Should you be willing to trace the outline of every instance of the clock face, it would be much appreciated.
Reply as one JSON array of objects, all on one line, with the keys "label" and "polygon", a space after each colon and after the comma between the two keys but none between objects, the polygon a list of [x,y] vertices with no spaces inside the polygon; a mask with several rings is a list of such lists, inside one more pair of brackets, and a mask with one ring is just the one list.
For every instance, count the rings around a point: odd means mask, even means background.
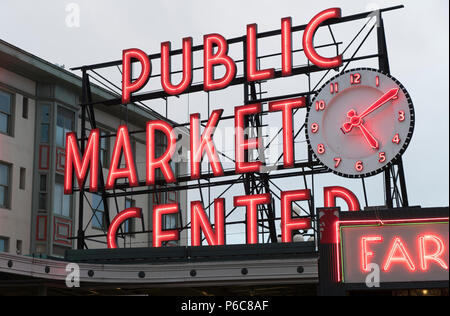
[{"label": "clock face", "polygon": [[406,89],[394,78],[377,70],[365,68],[360,68],[347,71],[333,78],[322,87],[308,110],[306,121],[306,137],[309,145],[315,157],[324,165],[338,175],[353,178],[368,177],[379,173],[388,167],[400,157],[406,149],[412,136],[414,128],[414,111],[412,102]]}]

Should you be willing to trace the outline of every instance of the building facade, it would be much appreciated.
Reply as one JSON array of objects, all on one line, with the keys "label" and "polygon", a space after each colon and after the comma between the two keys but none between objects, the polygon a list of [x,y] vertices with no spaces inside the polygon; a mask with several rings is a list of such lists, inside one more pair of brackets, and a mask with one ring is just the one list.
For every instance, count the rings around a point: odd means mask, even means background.
[{"label": "building facade", "polygon": [[[80,136],[81,125],[80,112],[81,78],[59,66],[55,65],[0,40],[0,251],[16,254],[39,254],[63,257],[66,250],[75,247],[78,227],[79,194],[63,195],[65,152],[65,135],[72,130]],[[107,215],[112,220],[117,213],[128,207],[135,206],[143,209],[143,220],[130,220],[121,228],[121,232],[129,233],[119,238],[119,247],[148,247],[152,242],[150,233],[138,233],[151,226],[151,211],[155,203],[176,202],[180,204],[180,216],[166,216],[163,221],[166,229],[185,226],[187,205],[187,194],[182,192],[153,195],[145,195],[121,197],[109,200],[87,192],[82,200],[84,213],[82,226],[86,237],[95,236],[85,241],[88,248],[106,248]],[[110,156],[114,147],[114,134],[118,126],[126,124],[130,131],[143,130],[148,120],[167,120],[149,109],[135,105],[108,107],[101,104],[95,107],[96,123],[101,132],[100,157],[104,178],[108,173]],[[131,139],[138,174],[145,175],[145,134],[132,134]],[[95,102],[113,98],[112,92],[93,84],[91,90]],[[187,130],[178,128],[176,131],[181,144],[189,140]],[[175,172],[184,173],[185,164],[172,163]],[[162,135],[156,140],[164,151],[165,139]],[[181,233],[179,245],[187,243],[187,236]]]}]

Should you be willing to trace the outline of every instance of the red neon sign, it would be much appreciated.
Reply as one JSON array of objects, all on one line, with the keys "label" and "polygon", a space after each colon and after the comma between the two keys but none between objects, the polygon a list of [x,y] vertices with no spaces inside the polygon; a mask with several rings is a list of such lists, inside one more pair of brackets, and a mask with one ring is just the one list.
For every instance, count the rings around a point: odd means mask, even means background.
[{"label": "red neon sign", "polygon": [[[151,121],[147,123],[147,170],[146,185],[154,185],[156,180],[155,173],[156,169],[160,169],[167,183],[172,183],[176,181],[176,179],[170,166],[170,162],[176,149],[176,143],[177,139],[175,133],[170,125],[163,121]],[[156,144],[155,137],[156,131],[159,131],[163,133],[168,141],[167,142],[168,145],[165,152],[158,158],[155,157],[155,142]]]},{"label": "red neon sign", "polygon": [[270,194],[258,194],[260,195],[242,196],[238,196],[234,197],[234,207],[242,206],[246,207],[247,213],[247,244],[258,244],[257,214],[257,206],[263,204],[268,204],[271,202],[271,198]]},{"label": "red neon sign", "polygon": [[192,37],[188,37],[183,39],[183,77],[181,81],[178,85],[172,85],[170,77],[171,68],[170,55],[170,49],[171,45],[170,42],[165,42],[161,44],[161,84],[165,92],[171,95],[177,95],[183,93],[190,85],[192,81]]},{"label": "red neon sign", "polygon": [[66,194],[71,194],[73,189],[73,171],[74,169],[79,187],[82,187],[90,166],[90,184],[89,188],[90,192],[97,192],[98,188],[99,150],[99,141],[100,133],[98,129],[93,129],[90,134],[85,152],[82,159],[81,159],[77,141],[76,134],[72,132],[66,135],[66,158],[65,169],[64,192]]},{"label": "red neon sign", "polygon": [[209,245],[225,245],[225,222],[224,218],[225,214],[225,199],[216,199],[214,202],[215,225],[214,223],[215,231],[213,229],[206,214],[200,201],[195,201],[191,202],[191,232],[192,246],[201,246],[201,229],[204,233],[207,241]]},{"label": "red neon sign", "polygon": [[177,214],[179,212],[179,208],[178,204],[173,203],[173,204],[160,205],[153,207],[153,247],[161,247],[164,241],[179,241],[179,232],[177,229],[167,230],[163,230],[163,215],[173,214]]},{"label": "red neon sign", "polygon": [[337,8],[330,8],[332,9],[325,10],[316,15],[311,21],[306,28],[303,37],[303,46],[305,54],[312,63],[317,66],[321,68],[336,68],[342,65],[342,55],[332,58],[326,58],[319,55],[316,51],[314,47],[314,37],[315,33],[320,25],[327,20],[339,18],[341,17],[341,9]]},{"label": "red neon sign", "polygon": [[393,242],[392,246],[390,247],[390,251],[383,266],[383,271],[389,271],[393,264],[394,263],[398,263],[405,264],[407,268],[411,271],[415,271],[416,268],[404,243],[401,237],[396,237]]},{"label": "red neon sign", "polygon": [[247,81],[251,82],[254,81],[268,80],[274,77],[274,68],[263,70],[257,70],[257,41],[256,37],[257,31],[257,24],[252,24],[247,26]]},{"label": "red neon sign", "polygon": [[[126,104],[130,102],[132,92],[138,91],[144,87],[148,81],[150,76],[151,70],[151,64],[149,59],[147,55],[142,51],[138,49],[129,49],[123,51],[123,59],[122,82],[122,103]],[[138,60],[141,64],[142,70],[140,75],[136,81],[132,82],[132,65],[131,61],[133,58]]]},{"label": "red neon sign", "polygon": [[237,174],[244,173],[255,172],[259,172],[262,162],[260,161],[247,162],[245,157],[248,150],[255,149],[259,148],[259,138],[245,139],[245,117],[249,115],[257,114],[261,112],[261,103],[249,105],[235,107],[235,151],[236,165],[235,169]]},{"label": "red neon sign", "polygon": [[[230,85],[236,77],[237,68],[234,59],[228,55],[228,42],[221,34],[209,34],[204,36],[203,45],[203,67],[204,91],[210,91],[223,89]],[[132,99],[132,94],[142,89],[147,83],[150,77],[151,69],[151,62],[144,52],[135,48],[123,50],[123,75],[122,79],[123,85],[122,103],[127,105]],[[177,95],[183,93],[190,87],[192,80],[192,38],[186,36],[183,40],[183,77],[180,83],[176,85],[171,84],[170,73],[171,69],[170,62],[170,42],[162,42],[161,47],[161,86],[168,95]],[[341,10],[337,8],[332,8],[319,13],[310,21],[305,30],[302,41],[304,53],[309,60],[315,65],[322,68],[339,68],[342,64],[342,55],[331,58],[320,56],[316,51],[314,45],[314,35],[320,26],[331,19],[337,19],[341,17]],[[245,71],[246,79],[249,82],[271,79],[275,77],[275,69],[271,68],[258,70],[257,55],[257,24],[247,25],[245,55],[246,67]],[[281,19],[281,76],[292,76],[292,22],[290,17]],[[132,81],[131,69],[134,59],[141,64],[142,70],[137,80]],[[213,69],[217,66],[225,66],[225,74],[220,78],[215,78]]]},{"label": "red neon sign", "polygon": [[[225,201],[222,197],[214,201],[214,228],[206,214],[201,201],[195,201],[191,202],[191,246],[202,246],[201,233],[205,235],[208,245],[224,245],[226,237],[225,234]],[[297,190],[293,191],[281,192],[281,204],[282,242],[292,242],[292,230],[306,230],[311,228],[311,217],[304,217],[293,218],[292,213],[292,203],[296,201],[304,201],[310,199],[310,190]],[[241,196],[234,197],[234,207],[246,207],[247,228],[247,244],[258,244],[258,205],[267,204],[271,203],[272,199],[270,194],[261,194],[257,195]],[[163,223],[163,216],[170,214],[179,214],[179,205],[174,203],[172,204],[158,205],[153,208],[153,247],[161,247],[164,241],[174,241],[179,240],[179,233],[178,229],[164,230]],[[121,224],[133,217],[141,217],[142,213],[141,209],[137,208],[130,208],[120,213],[114,218],[108,231],[107,239],[109,248],[117,248],[117,244],[115,243],[117,231]]]},{"label": "red neon sign", "polygon": [[[228,55],[228,45],[226,39],[222,36],[218,34],[211,34],[204,37],[204,91],[219,90],[228,86],[234,78],[236,73],[236,66],[233,60]],[[223,65],[226,69],[225,75],[220,79],[214,79],[214,67],[218,65]],[[217,46],[217,52],[213,55],[213,45]]]},{"label": "red neon sign", "polygon": [[284,156],[283,154],[284,162],[284,167],[289,168],[294,166],[295,154],[294,156],[293,117],[293,110],[306,106],[306,102],[304,97],[301,98],[272,102],[269,103],[269,111],[282,111],[283,119],[283,142]]},{"label": "red neon sign", "polygon": [[[113,189],[115,185],[116,180],[122,178],[127,178],[130,186],[138,186],[138,179],[135,166],[128,130],[127,126],[123,125],[118,128],[116,140],[114,148],[110,167],[109,172],[106,183],[106,189]],[[120,158],[123,151],[126,167],[122,168],[119,167]]]},{"label": "red neon sign", "polygon": [[449,240],[448,217],[441,218],[424,218],[389,220],[348,220],[336,222],[336,265],[338,273],[337,278],[338,282],[353,283],[364,283],[368,273],[373,272],[367,267],[371,262],[379,265],[381,282],[431,281],[448,280]]},{"label": "red neon sign", "polygon": [[122,224],[126,221],[132,218],[140,218],[142,215],[142,211],[140,208],[132,207],[134,208],[129,208],[119,213],[112,221],[108,230],[107,239],[107,244],[109,249],[113,249],[117,248],[116,237],[117,231]]},{"label": "red neon sign", "polygon": [[291,30],[292,26],[292,21],[291,17],[287,17],[282,19],[281,25],[282,41],[282,76],[290,76],[292,73],[292,34]]},{"label": "red neon sign", "polygon": [[[429,234],[419,237],[420,260],[420,266],[422,270],[428,270],[430,262],[437,264],[443,268],[443,269],[448,270],[448,264],[446,264],[442,258],[446,249],[444,240],[438,236]],[[428,253],[429,250],[428,246],[430,243],[435,245],[435,250],[433,254]]]},{"label": "red neon sign", "polygon": [[374,254],[372,250],[371,252],[368,248],[368,243],[373,242],[382,242],[384,237],[380,236],[365,236],[361,238],[361,258],[362,270],[366,272],[368,272],[369,271],[368,266],[369,257],[372,257]]},{"label": "red neon sign", "polygon": [[311,218],[302,218],[292,219],[292,202],[297,201],[302,201],[310,199],[310,190],[295,190],[297,191],[281,192],[281,203],[282,219],[281,223],[282,235],[282,242],[292,242],[292,230],[303,230],[311,228]]},{"label": "red neon sign", "polygon": [[201,172],[201,163],[205,150],[207,154],[212,168],[214,176],[223,176],[223,169],[212,139],[214,131],[218,123],[223,112],[223,110],[217,110],[213,111],[204,131],[200,137],[200,114],[192,114],[190,119],[191,135],[190,133],[191,157],[191,179],[199,179]]},{"label": "red neon sign", "polygon": [[327,208],[332,208],[336,206],[336,199],[339,198],[343,199],[349,207],[349,211],[359,211],[360,209],[359,201],[353,192],[346,188],[337,186],[331,187],[324,187],[324,206]]}]

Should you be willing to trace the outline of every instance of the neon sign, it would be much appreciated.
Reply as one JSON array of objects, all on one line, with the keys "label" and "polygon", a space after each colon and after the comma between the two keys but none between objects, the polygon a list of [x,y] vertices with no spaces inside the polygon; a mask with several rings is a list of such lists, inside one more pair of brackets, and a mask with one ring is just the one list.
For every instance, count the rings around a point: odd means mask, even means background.
[{"label": "neon sign", "polygon": [[[118,179],[126,179],[129,187],[156,185],[156,171],[160,169],[164,179],[161,184],[177,182],[170,163],[175,153],[177,139],[172,125],[160,120],[154,120],[146,123],[146,163],[145,181],[139,181],[127,126],[119,126],[104,189],[113,190]],[[72,194],[74,174],[79,188],[84,187],[89,173],[89,192],[98,192],[100,131],[94,128],[90,133],[85,152],[81,156],[75,133],[67,133],[64,190],[65,194]],[[222,118],[223,110],[218,108],[211,113],[202,132],[200,113],[190,114],[190,180],[199,180],[202,174],[201,163],[206,155],[213,175],[219,178],[225,173],[213,140],[214,132]],[[219,34],[204,35],[203,46],[203,91],[223,90],[235,79],[237,70],[235,62],[228,54],[228,41]],[[264,165],[263,161],[246,159],[248,152],[262,147],[261,139],[248,137],[245,132],[247,117],[262,114],[262,103],[238,105],[234,110],[235,144],[234,174],[259,173]],[[140,49],[132,48],[123,51],[122,66],[122,103],[127,104],[133,100],[133,95],[145,87],[151,77],[152,65],[148,55]],[[215,225],[211,225],[200,201],[192,201],[191,206],[191,239],[194,246],[200,245],[202,231],[209,245],[224,245],[226,241],[224,212],[226,200],[218,199],[214,201]],[[181,82],[173,83],[171,77],[171,57],[170,42],[161,43],[161,87],[169,95],[178,95],[189,91],[193,78],[192,47],[192,38],[185,37],[182,46],[182,62],[183,66]],[[283,167],[287,169],[295,166],[293,115],[296,110],[307,107],[307,100],[303,97],[269,102],[269,112],[279,112],[282,118],[283,144]],[[341,18],[341,9],[333,8],[321,12],[314,17],[306,27],[302,39],[303,50],[310,63],[322,69],[334,69],[343,65],[342,55],[329,58],[319,55],[314,48],[314,37],[318,27],[328,20]],[[311,229],[311,217],[292,218],[292,203],[296,201],[307,201],[311,199],[310,190],[281,191],[281,237],[283,242],[291,242],[293,231]],[[365,111],[344,112],[337,127],[338,133],[333,133],[340,137],[357,132],[362,133],[371,150],[379,148],[378,143],[364,127],[362,119],[395,97],[388,93],[385,100],[380,100]],[[257,56],[257,24],[250,24],[246,28],[244,81],[251,82],[272,79],[275,75],[274,68],[258,69]],[[252,244],[258,243],[257,220],[257,206],[272,203],[272,196],[267,194],[235,196],[233,206],[246,208],[247,243]],[[156,205],[153,210],[153,247],[160,247],[165,241],[179,240],[179,230],[162,230],[162,216],[179,212],[178,204]],[[292,75],[292,27],[291,18],[282,18],[281,23],[281,73],[284,77]],[[332,186],[324,188],[324,207],[334,207],[338,198],[345,201],[350,211],[360,211],[360,204],[354,193],[343,187]],[[107,238],[109,248],[117,248],[115,240],[118,227],[128,219],[143,216],[140,208],[129,208],[118,214],[109,227]],[[346,165],[345,156],[327,157],[331,149],[323,142],[310,149],[316,150],[323,160],[319,159],[326,168],[325,157],[337,168],[342,168]],[[393,161],[394,157],[387,156],[387,152],[375,152],[371,154],[377,159],[375,174]],[[422,266],[431,265],[437,254],[426,252],[426,245],[435,240],[428,235],[422,239],[423,249]],[[396,242],[393,252],[387,264],[388,268],[404,258],[406,251],[400,242]],[[155,136],[156,132],[162,133],[166,139],[166,147],[162,155],[156,157]],[[336,82],[320,90],[335,97],[345,90],[345,86]],[[329,104],[318,98],[308,110],[324,114]],[[366,78],[360,72],[339,77],[343,80],[350,76],[351,85],[361,84]],[[316,136],[321,135],[328,127],[313,121],[309,129]],[[355,166],[359,176],[368,166],[365,161],[357,161]],[[220,79],[214,75],[215,66],[222,66],[225,70]],[[139,63],[141,70],[139,75],[132,74],[133,63]],[[376,82],[377,87],[388,82],[377,73]],[[371,240],[364,240],[364,246],[369,248]],[[366,261],[374,254],[369,251],[366,255]],[[373,103],[372,95],[365,101]],[[120,163],[122,155],[125,161]]]},{"label": "neon sign", "polygon": [[[226,88],[236,76],[236,63],[228,54],[228,42],[221,34],[209,34],[204,36],[203,63],[204,68],[203,81],[203,87],[204,91],[220,90]],[[130,103],[133,93],[137,92],[143,88],[149,80],[151,75],[151,61],[145,52],[136,48],[123,50],[122,95],[122,104]],[[171,67],[170,62],[170,42],[161,43],[161,88],[170,95],[177,95],[186,91],[192,83],[193,64],[192,59],[192,38],[188,37],[183,39],[183,76],[181,82],[175,86],[171,81],[170,76]],[[303,49],[306,56],[312,64],[324,69],[337,68],[342,65],[343,60],[342,55],[331,58],[327,58],[318,54],[314,47],[314,36],[319,26],[328,20],[341,18],[341,8],[331,8],[319,13],[311,20],[306,28],[302,39]],[[247,82],[251,82],[270,79],[274,77],[275,72],[274,68],[264,69],[257,69],[257,24],[251,24],[247,26],[246,41],[246,78]],[[281,42],[282,76],[290,76],[292,72],[292,46],[291,17],[281,19],[281,27],[282,31]],[[141,64],[141,72],[137,80],[133,81],[131,72],[133,59]],[[220,78],[215,78],[214,71],[215,66],[225,66],[225,74]]]},{"label": "neon sign", "polygon": [[448,218],[442,218],[391,220],[365,220],[341,221],[336,223],[336,233],[338,252],[338,281],[346,283],[364,283],[367,275],[373,271],[367,267],[372,263],[376,263],[380,268],[380,282],[438,281],[448,280],[449,252],[449,229]]}]

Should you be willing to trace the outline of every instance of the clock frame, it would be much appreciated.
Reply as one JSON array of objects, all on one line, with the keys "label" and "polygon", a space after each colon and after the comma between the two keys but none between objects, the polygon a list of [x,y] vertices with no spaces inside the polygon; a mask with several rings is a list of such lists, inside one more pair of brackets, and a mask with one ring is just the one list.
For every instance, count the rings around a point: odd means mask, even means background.
[{"label": "clock frame", "polygon": [[390,167],[407,149],[413,134],[415,122],[415,116],[413,104],[409,94],[403,85],[392,76],[381,71],[369,68],[357,68],[349,70],[332,78],[321,87],[308,109],[306,120],[306,137],[309,147],[315,158],[331,171],[340,176],[351,178],[360,178],[372,176],[380,173]]}]

